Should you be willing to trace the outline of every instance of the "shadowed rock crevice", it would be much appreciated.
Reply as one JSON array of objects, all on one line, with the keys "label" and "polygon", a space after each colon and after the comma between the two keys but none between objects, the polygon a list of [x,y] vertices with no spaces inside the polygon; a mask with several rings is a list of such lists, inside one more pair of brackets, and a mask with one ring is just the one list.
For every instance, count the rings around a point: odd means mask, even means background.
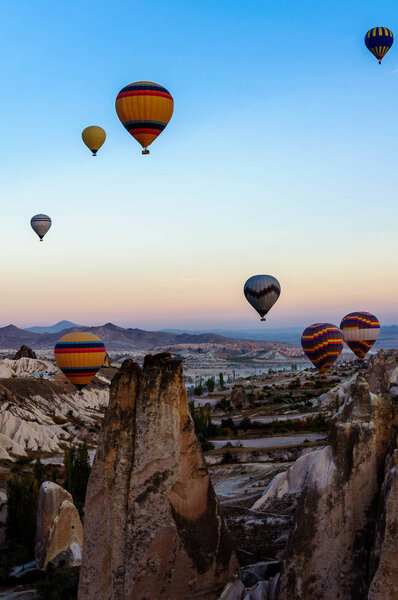
[{"label": "shadowed rock crevice", "polygon": [[110,398],[87,491],[83,558],[78,600],[215,600],[229,578],[239,570],[228,533],[221,518],[218,505],[194,430],[188,407],[181,363],[167,354],[146,357],[142,369],[132,361],[125,361],[112,384]]}]

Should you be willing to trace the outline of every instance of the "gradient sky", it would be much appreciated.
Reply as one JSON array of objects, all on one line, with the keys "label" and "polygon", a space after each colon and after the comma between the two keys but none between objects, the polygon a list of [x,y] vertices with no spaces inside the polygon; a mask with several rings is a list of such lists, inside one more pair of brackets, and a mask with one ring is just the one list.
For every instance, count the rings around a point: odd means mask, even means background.
[{"label": "gradient sky", "polygon": [[[260,0],[143,1],[75,0],[64,2],[41,0],[2,0],[0,7],[0,119],[0,181],[2,206],[0,324],[48,324],[64,318],[83,324],[113,323],[149,328],[264,327],[242,295],[243,282],[254,273],[270,273],[281,281],[282,295],[268,317],[269,327],[299,325],[320,321],[339,322],[343,315],[354,310],[374,311],[384,324],[398,323],[398,266],[398,40],[380,67],[362,43],[365,32],[374,25],[388,26],[398,35],[398,5],[393,1],[358,0],[264,2]],[[121,87],[136,80],[152,80],[168,88],[176,101],[173,119],[145,157],[115,116],[114,99]],[[94,123],[107,129],[107,141],[95,159],[81,143],[81,129]],[[42,245],[29,226],[31,215],[41,212],[51,215],[53,226]]]}]

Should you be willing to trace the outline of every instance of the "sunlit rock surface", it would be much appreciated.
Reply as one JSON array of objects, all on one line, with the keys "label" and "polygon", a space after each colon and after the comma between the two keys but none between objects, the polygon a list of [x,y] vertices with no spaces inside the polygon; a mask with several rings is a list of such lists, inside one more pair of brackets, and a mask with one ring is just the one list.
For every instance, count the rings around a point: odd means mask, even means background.
[{"label": "sunlit rock surface", "polygon": [[35,553],[38,568],[45,569],[50,565],[54,567],[64,564],[68,566],[78,566],[81,562],[83,539],[83,529],[78,512],[69,493],[57,484],[47,481],[41,485],[38,511]]},{"label": "sunlit rock surface", "polygon": [[237,560],[220,514],[217,500],[195,434],[187,403],[187,399],[180,361],[173,360],[169,354],[146,357],[142,371],[133,361],[126,361],[112,383],[110,405],[106,413],[86,496],[84,548],[78,599],[86,600],[216,600],[229,579],[238,572]]}]

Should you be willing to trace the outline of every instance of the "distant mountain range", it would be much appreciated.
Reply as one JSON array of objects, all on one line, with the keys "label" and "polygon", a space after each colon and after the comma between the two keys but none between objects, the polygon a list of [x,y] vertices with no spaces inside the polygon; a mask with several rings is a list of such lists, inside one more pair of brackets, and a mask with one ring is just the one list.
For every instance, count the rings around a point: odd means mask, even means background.
[{"label": "distant mountain range", "polygon": [[[236,345],[241,349],[246,346],[249,351],[252,341],[223,336],[216,333],[202,333],[198,334],[184,333],[177,333],[162,331],[147,331],[135,328],[123,328],[111,323],[95,327],[91,327],[76,325],[59,330],[59,326],[64,323],[71,325],[66,321],[62,321],[54,326],[39,328],[45,331],[40,332],[35,327],[25,330],[12,325],[0,328],[0,349],[17,349],[23,344],[35,349],[45,349],[52,348],[60,337],[75,330],[88,331],[100,337],[104,342],[108,350],[150,349],[159,347],[188,344],[216,344],[222,346]],[[258,342],[258,346],[264,349],[285,349],[287,344],[270,341]]]},{"label": "distant mountain range", "polygon": [[73,328],[77,328],[81,326],[66,320],[63,320],[51,326],[35,326],[30,328],[26,328],[25,331],[36,333],[53,333],[62,331],[66,329]]},{"label": "distant mountain range", "polygon": [[[256,329],[239,330],[221,329],[212,330],[216,333],[230,338],[239,339],[247,339],[259,341],[271,341],[276,340],[281,343],[289,344],[294,346],[301,347],[301,337],[304,327],[269,328],[266,326],[260,326]],[[389,349],[398,348],[398,325],[391,325],[389,326],[382,326],[379,337],[374,347],[375,350],[382,349]],[[166,329],[165,332],[181,333],[183,330],[173,329]],[[190,330],[189,334],[200,334],[202,330]]]}]

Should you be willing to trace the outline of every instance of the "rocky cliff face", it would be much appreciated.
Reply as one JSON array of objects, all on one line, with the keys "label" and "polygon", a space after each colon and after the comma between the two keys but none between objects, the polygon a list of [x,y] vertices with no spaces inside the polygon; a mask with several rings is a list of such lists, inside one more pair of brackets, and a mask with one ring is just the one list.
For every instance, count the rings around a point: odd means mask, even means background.
[{"label": "rocky cliff face", "polygon": [[105,417],[86,497],[84,547],[78,600],[211,600],[215,600],[231,576],[238,571],[237,561],[227,532],[219,512],[218,503],[194,431],[188,408],[181,363],[172,359],[168,353],[146,358],[142,370],[133,361],[126,361],[112,383],[110,404]]},{"label": "rocky cliff face", "polygon": [[285,473],[271,482],[257,507],[267,508],[270,501],[292,494],[296,497],[295,523],[290,535],[284,558],[277,596],[278,600],[364,600],[391,600],[398,597],[398,572],[397,559],[398,537],[398,480],[396,462],[396,405],[394,388],[398,391],[398,352],[380,353],[374,360],[367,371],[361,372],[346,393],[343,405],[333,419],[329,437],[330,445],[308,457],[302,457]]}]

